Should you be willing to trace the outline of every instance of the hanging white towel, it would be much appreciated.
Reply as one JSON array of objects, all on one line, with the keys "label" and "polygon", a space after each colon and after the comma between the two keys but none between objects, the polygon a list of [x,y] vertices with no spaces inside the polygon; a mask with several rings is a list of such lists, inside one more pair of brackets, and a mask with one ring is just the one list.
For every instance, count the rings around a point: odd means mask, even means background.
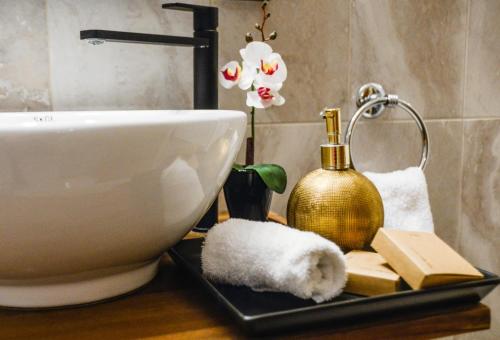
[{"label": "hanging white towel", "polygon": [[433,232],[434,228],[425,175],[419,167],[411,167],[406,169],[387,173],[382,173],[364,172],[363,174],[371,180],[377,188],[382,198],[384,207],[384,228],[414,231],[420,231]]}]

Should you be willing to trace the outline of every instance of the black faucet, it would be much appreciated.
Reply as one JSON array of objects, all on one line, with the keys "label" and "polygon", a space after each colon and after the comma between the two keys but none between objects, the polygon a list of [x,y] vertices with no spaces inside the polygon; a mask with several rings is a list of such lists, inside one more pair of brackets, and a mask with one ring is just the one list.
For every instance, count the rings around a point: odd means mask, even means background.
[{"label": "black faucet", "polygon": [[[160,45],[186,46],[194,48],[194,109],[218,109],[218,87],[217,80],[218,58],[218,11],[216,7],[177,3],[165,3],[161,8],[193,12],[193,24],[194,32],[193,37],[184,37],[115,31],[103,30],[86,30],[80,31],[80,40],[86,40],[95,45],[101,44],[105,41],[129,43],[136,43]],[[218,214],[218,202],[217,198],[210,208],[193,230],[200,231],[206,231],[217,222]]]}]

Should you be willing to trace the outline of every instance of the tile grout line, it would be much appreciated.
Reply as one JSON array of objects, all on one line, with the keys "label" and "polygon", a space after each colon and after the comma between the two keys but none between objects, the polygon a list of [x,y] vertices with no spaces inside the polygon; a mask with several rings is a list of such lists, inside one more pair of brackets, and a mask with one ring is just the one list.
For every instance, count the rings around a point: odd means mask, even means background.
[{"label": "tile grout line", "polygon": [[466,100],[467,80],[468,48],[470,27],[470,23],[471,1],[467,0],[466,15],[465,39],[464,66],[464,76],[462,106],[462,112],[461,147],[460,160],[459,183],[459,193],[458,214],[459,212],[458,220],[459,226],[458,230],[457,243],[457,250],[460,250],[462,242],[463,228],[463,185],[464,181],[463,176],[464,172],[465,136],[465,122],[470,120],[465,120],[465,106]]},{"label": "tile grout line", "polygon": [[[427,118],[422,120],[425,122],[431,123],[448,122],[463,122],[486,121],[495,121],[500,120],[500,117],[470,117],[468,118]],[[322,124],[321,122],[315,121],[277,121],[275,122],[256,122],[256,126],[262,126],[291,125],[301,125]],[[404,124],[414,122],[414,120],[410,119],[398,119],[396,120],[386,120],[372,121],[362,120],[357,124],[369,124],[371,123],[375,125],[380,124]],[[350,120],[344,120],[341,122],[347,124]]]}]

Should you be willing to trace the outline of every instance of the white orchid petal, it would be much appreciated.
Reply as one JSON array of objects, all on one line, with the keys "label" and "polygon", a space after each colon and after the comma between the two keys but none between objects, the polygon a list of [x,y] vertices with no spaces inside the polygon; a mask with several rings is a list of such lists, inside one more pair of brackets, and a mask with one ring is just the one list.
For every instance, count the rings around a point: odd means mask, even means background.
[{"label": "white orchid petal", "polygon": [[284,104],[285,102],[285,98],[278,93],[276,91],[274,94],[273,92],[274,98],[273,97],[273,102],[272,104],[276,106],[280,106]]},{"label": "white orchid petal", "polygon": [[279,78],[274,75],[266,75],[265,73],[261,72],[259,72],[255,80],[257,84],[258,83],[261,84],[266,84],[270,86],[281,84],[283,83],[280,78]]},{"label": "white orchid petal", "polygon": [[276,52],[272,52],[274,53],[271,53],[267,59],[270,60],[282,60],[282,58],[280,54]]},{"label": "white orchid petal", "polygon": [[251,91],[247,93],[247,96],[246,105],[250,107],[260,108],[264,108],[264,106],[259,95],[257,91]]},{"label": "white orchid petal", "polygon": [[229,89],[233,88],[236,84],[237,83],[233,81],[229,81],[223,78],[224,77],[219,77],[219,81],[221,85],[222,86],[227,89]]},{"label": "white orchid petal", "polygon": [[265,109],[271,107],[273,104],[273,100],[269,100],[267,101],[261,101],[262,107]]},{"label": "white orchid petal", "polygon": [[278,66],[278,68],[274,75],[278,82],[283,82],[286,80],[287,76],[287,68],[285,63],[281,57],[281,55],[277,53],[272,53],[270,57],[269,56],[269,60],[273,62],[277,62]]},{"label": "white orchid petal", "polygon": [[243,52],[241,50],[240,53],[244,61],[247,63],[256,67],[260,67],[260,61],[268,58],[272,53],[272,48],[267,43],[255,41],[247,44],[247,45]]},{"label": "white orchid petal", "polygon": [[[242,71],[239,63],[235,61],[232,61],[221,67],[218,73],[219,82],[224,88],[229,89],[233,87],[239,83],[241,76]],[[228,71],[231,77],[228,77],[227,73]]]},{"label": "white orchid petal", "polygon": [[254,78],[248,75],[242,75],[242,77],[238,85],[240,89],[244,90],[248,90],[251,86],[253,82]]},{"label": "white orchid petal", "polygon": [[245,90],[249,89],[253,83],[257,75],[257,69],[253,66],[245,62],[243,62],[243,69],[241,77],[241,79],[238,85],[239,85],[240,89]]},{"label": "white orchid petal", "polygon": [[258,108],[267,108],[273,105],[280,106],[284,104],[285,100],[277,91],[273,91],[268,88],[265,92],[266,95],[271,95],[271,98],[267,98],[265,99],[259,94],[259,90],[264,90],[259,87],[257,91],[251,91],[247,93],[247,100],[246,102],[247,106]]}]

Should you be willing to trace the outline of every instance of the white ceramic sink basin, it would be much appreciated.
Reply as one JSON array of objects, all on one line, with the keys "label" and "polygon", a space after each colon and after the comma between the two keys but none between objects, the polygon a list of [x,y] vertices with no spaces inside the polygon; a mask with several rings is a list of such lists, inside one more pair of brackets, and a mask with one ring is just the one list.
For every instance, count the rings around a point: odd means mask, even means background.
[{"label": "white ceramic sink basin", "polygon": [[224,183],[239,149],[245,132],[246,114],[235,111],[132,111],[21,113],[0,113],[0,306],[23,307],[51,307],[86,303],[126,293],[146,283],[154,277],[160,255],[178,241],[194,226],[211,204]]}]

